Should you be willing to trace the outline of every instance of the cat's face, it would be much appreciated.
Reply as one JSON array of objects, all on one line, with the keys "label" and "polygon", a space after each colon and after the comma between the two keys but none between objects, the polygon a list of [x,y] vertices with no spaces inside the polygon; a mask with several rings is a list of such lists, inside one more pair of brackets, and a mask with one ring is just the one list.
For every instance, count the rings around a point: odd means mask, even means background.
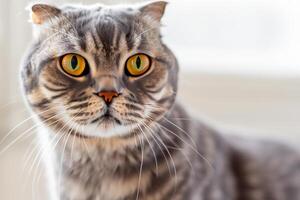
[{"label": "cat's face", "polygon": [[162,44],[159,30],[160,22],[165,6],[165,2],[157,2],[151,4],[129,8],[96,6],[90,7],[76,7],[68,6],[61,9],[44,5],[36,5],[32,7],[33,14],[32,19],[36,26],[35,41],[24,61],[22,77],[27,99],[30,105],[47,126],[63,131],[72,129],[82,136],[106,137],[119,136],[130,134],[132,130],[151,125],[151,121],[158,121],[170,109],[175,99],[177,88],[177,66],[176,59],[167,47]]}]

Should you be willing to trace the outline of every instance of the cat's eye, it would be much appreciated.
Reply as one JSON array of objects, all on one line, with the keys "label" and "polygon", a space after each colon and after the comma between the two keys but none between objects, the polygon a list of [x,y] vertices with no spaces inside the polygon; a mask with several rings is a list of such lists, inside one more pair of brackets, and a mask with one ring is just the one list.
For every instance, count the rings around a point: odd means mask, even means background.
[{"label": "cat's eye", "polygon": [[128,59],[126,62],[126,64],[125,71],[127,75],[136,77],[145,74],[150,68],[151,64],[151,60],[149,56],[145,54],[137,54],[128,58]]},{"label": "cat's eye", "polygon": [[71,53],[72,54],[67,54],[62,57],[61,60],[61,67],[63,71],[69,75],[76,77],[80,77],[85,75],[88,74],[89,70],[88,64],[84,57],[81,56],[77,54]]}]

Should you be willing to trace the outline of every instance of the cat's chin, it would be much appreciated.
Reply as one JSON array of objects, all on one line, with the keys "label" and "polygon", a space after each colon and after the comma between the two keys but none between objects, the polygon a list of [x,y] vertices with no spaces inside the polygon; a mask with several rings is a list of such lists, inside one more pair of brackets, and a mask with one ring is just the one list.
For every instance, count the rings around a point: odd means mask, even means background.
[{"label": "cat's chin", "polygon": [[80,133],[79,134],[83,136],[90,137],[106,138],[115,137],[125,136],[131,134],[132,130],[138,125],[125,125],[127,126],[117,124],[117,123],[110,121],[103,121],[102,123],[98,124],[92,124],[86,125],[81,128],[78,129]]}]

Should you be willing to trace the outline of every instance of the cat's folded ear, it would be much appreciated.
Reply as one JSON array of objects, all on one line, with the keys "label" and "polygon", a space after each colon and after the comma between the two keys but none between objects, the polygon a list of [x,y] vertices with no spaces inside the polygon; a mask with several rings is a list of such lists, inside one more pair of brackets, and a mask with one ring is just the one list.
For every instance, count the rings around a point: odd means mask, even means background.
[{"label": "cat's folded ear", "polygon": [[60,15],[61,11],[61,10],[53,6],[46,4],[34,4],[29,6],[31,22],[34,24],[42,24],[50,20],[55,17],[57,17]]},{"label": "cat's folded ear", "polygon": [[165,1],[153,1],[149,3],[147,3],[141,6],[139,10],[141,11],[142,15],[145,15],[150,17],[154,19],[155,20],[160,21],[162,17],[164,14],[166,6],[169,3]]}]

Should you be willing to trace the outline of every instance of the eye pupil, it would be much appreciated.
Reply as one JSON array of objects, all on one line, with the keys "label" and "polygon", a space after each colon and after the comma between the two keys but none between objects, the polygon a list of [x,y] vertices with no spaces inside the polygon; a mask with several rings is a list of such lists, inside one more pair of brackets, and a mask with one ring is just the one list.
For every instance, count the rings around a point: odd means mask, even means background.
[{"label": "eye pupil", "polygon": [[141,60],[139,56],[138,56],[136,60],[136,65],[138,69],[141,67]]},{"label": "eye pupil", "polygon": [[75,70],[78,64],[78,61],[76,56],[72,56],[71,62],[71,66],[73,70]]}]

